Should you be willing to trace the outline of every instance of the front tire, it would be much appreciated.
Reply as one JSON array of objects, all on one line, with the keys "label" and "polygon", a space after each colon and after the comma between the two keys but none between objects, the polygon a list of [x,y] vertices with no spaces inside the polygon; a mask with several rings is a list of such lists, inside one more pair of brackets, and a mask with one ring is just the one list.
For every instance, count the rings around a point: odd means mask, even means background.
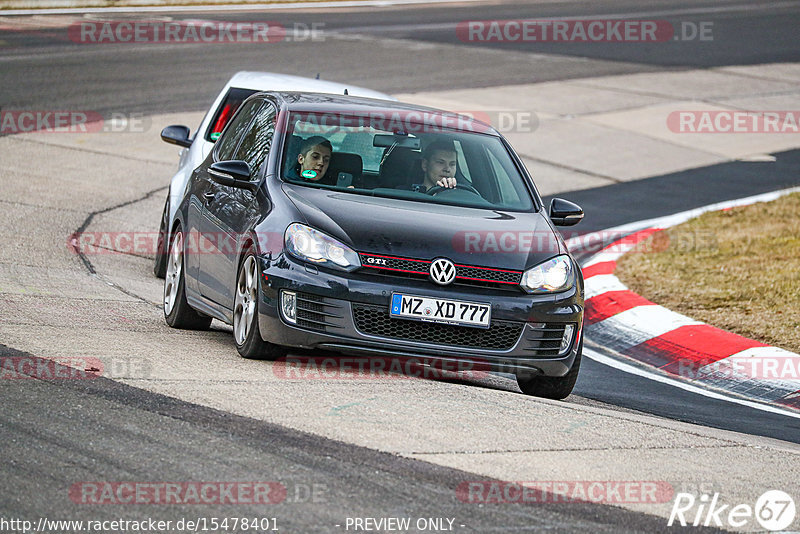
[{"label": "front tire", "polygon": [[183,232],[178,227],[173,235],[170,246],[170,251],[167,260],[164,288],[164,303],[163,307],[166,323],[173,328],[196,330],[207,330],[210,326],[212,318],[201,314],[189,306],[185,296]]},{"label": "front tire", "polygon": [[254,250],[251,246],[245,253],[240,265],[236,281],[233,323],[233,332],[238,352],[243,357],[249,359],[258,359],[273,360],[284,354],[284,348],[267,342],[262,339],[258,322],[260,297],[258,260]]},{"label": "front tire", "polygon": [[562,377],[549,377],[545,376],[529,377],[517,376],[518,386],[523,393],[534,396],[556,400],[562,400],[569,396],[573,390],[577,379],[582,357],[582,352],[583,340],[581,339],[577,354],[572,366],[567,374]]}]

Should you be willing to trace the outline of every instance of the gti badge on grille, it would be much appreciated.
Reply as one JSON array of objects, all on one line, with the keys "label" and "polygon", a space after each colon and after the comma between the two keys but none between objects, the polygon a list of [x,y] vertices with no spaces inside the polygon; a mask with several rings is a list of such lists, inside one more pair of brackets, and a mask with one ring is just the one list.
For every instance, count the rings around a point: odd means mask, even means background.
[{"label": "gti badge on grille", "polygon": [[430,275],[432,280],[438,284],[445,285],[452,283],[456,275],[456,268],[452,261],[445,258],[438,258],[433,261],[430,267]]}]

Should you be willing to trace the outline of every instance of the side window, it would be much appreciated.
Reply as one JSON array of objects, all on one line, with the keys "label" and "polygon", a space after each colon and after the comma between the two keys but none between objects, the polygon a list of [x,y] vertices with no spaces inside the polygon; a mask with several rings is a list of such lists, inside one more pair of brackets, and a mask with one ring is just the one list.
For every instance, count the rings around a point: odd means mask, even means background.
[{"label": "side window", "polygon": [[263,104],[262,100],[253,100],[242,107],[232,120],[225,130],[216,147],[216,152],[215,156],[217,160],[228,160],[233,159],[234,152],[251,121]]},{"label": "side window", "polygon": [[241,105],[247,98],[256,92],[255,90],[234,88],[231,88],[226,95],[211,122],[205,136],[206,141],[215,142],[220,136],[225,127]]},{"label": "side window", "polygon": [[246,161],[254,173],[258,171],[269,152],[273,139],[275,131],[276,115],[276,109],[272,104],[266,103],[261,109],[247,132],[242,139],[233,159]]},{"label": "side window", "polygon": [[520,202],[520,198],[513,184],[511,179],[506,171],[492,152],[487,150],[486,152],[493,171],[494,171],[503,202],[510,204],[516,204]]},{"label": "side window", "polygon": [[454,144],[457,151],[457,168],[466,179],[472,184],[472,180],[466,161],[464,154],[464,150],[460,142],[456,140]]}]

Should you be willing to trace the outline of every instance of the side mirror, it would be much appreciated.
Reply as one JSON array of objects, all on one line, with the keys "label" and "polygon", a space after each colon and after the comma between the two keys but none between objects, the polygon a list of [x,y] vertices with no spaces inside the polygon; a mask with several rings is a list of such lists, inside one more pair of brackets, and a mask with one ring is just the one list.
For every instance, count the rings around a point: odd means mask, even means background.
[{"label": "side mirror", "polygon": [[190,130],[188,127],[180,125],[172,125],[164,128],[161,133],[161,139],[165,142],[184,147],[190,147],[192,143],[191,139],[189,138]]},{"label": "side mirror", "polygon": [[549,216],[553,223],[558,226],[573,226],[580,222],[584,217],[584,213],[581,207],[569,201],[559,198],[553,198],[550,205]]},{"label": "side mirror", "polygon": [[212,164],[209,168],[208,173],[211,179],[217,183],[227,186],[254,191],[257,187],[255,183],[251,181],[251,171],[249,166],[245,161],[239,160],[228,160],[219,162]]}]

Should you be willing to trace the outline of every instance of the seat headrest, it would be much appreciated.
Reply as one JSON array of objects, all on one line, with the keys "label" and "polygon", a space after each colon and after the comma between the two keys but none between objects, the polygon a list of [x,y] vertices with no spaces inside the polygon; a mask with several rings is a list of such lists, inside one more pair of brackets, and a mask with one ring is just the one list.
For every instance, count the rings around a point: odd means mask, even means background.
[{"label": "seat headrest", "polygon": [[329,168],[336,172],[337,176],[339,172],[344,172],[352,174],[355,177],[360,177],[363,171],[363,162],[362,157],[358,154],[343,152],[334,152],[331,157]]},{"label": "seat headrest", "polygon": [[291,135],[287,143],[287,147],[286,152],[287,158],[291,159],[296,161],[297,156],[299,153],[303,140],[303,138],[297,135]]},{"label": "seat headrest", "polygon": [[409,148],[401,147],[395,147],[392,151],[385,159],[380,169],[380,187],[389,188],[395,188],[412,184],[419,177],[414,174],[417,167],[416,162],[420,160],[421,154]]}]

